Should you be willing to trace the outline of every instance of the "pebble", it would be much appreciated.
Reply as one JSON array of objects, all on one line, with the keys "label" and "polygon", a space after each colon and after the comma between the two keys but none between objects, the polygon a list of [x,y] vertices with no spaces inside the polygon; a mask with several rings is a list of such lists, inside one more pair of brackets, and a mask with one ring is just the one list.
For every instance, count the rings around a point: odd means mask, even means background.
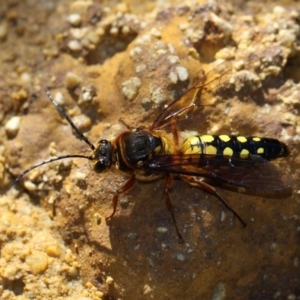
[{"label": "pebble", "polygon": [[37,188],[37,187],[32,181],[28,180],[27,179],[24,183],[24,187],[29,191],[31,191],[31,192],[36,190]]},{"label": "pebble", "polygon": [[79,76],[74,73],[70,72],[68,72],[66,76],[65,84],[66,84],[67,89],[71,89],[75,88],[81,84],[82,80]]},{"label": "pebble", "polygon": [[184,67],[180,66],[176,66],[176,70],[178,75],[178,77],[180,81],[184,81],[188,79],[189,75],[187,69]]},{"label": "pebble", "polygon": [[70,14],[67,19],[68,19],[68,22],[73,26],[79,26],[81,23],[82,19],[80,15],[76,13],[72,13],[74,14]]},{"label": "pebble", "polygon": [[173,64],[177,63],[179,61],[179,57],[176,55],[169,55],[167,58],[170,63]]},{"label": "pebble", "polygon": [[110,285],[111,284],[113,283],[113,278],[110,276],[109,275],[106,279],[106,283]]},{"label": "pebble", "polygon": [[30,74],[27,72],[25,72],[21,74],[20,78],[23,83],[26,84],[30,83],[32,79]]},{"label": "pebble", "polygon": [[68,43],[68,47],[70,50],[75,52],[76,51],[80,51],[82,48],[82,46],[80,42],[76,40],[70,40]]},{"label": "pebble", "polygon": [[60,105],[61,105],[61,106],[65,104],[65,99],[62,93],[61,92],[57,92],[54,96],[54,100]]},{"label": "pebble", "polygon": [[89,87],[83,88],[82,91],[82,96],[80,100],[82,101],[80,102],[87,102],[92,101],[96,94],[96,92],[94,88],[90,86]]},{"label": "pebble", "polygon": [[14,280],[14,277],[18,270],[17,269],[15,265],[11,264],[9,264],[9,266],[8,264],[4,270],[3,269],[2,276],[5,278],[10,280]]},{"label": "pebble", "polygon": [[87,116],[83,114],[79,114],[81,115],[75,116],[73,117],[73,121],[76,126],[82,131],[83,131],[91,127],[92,123],[90,118]]},{"label": "pebble", "polygon": [[20,117],[16,116],[15,116],[10,119],[9,119],[5,125],[5,130],[8,137],[12,138],[16,136],[20,127],[20,121],[21,121]]},{"label": "pebble", "polygon": [[183,261],[185,260],[185,255],[181,253],[177,253],[176,256],[178,260]]},{"label": "pebble", "polygon": [[46,250],[47,255],[51,257],[58,257],[60,256],[62,252],[61,247],[57,244],[53,244],[48,246],[47,246],[45,250]]},{"label": "pebble", "polygon": [[137,95],[140,87],[141,85],[141,80],[137,77],[133,77],[128,80],[122,83],[122,92],[124,96],[127,100],[134,100],[134,99]]},{"label": "pebble", "polygon": [[32,274],[36,275],[42,273],[47,269],[48,265],[48,258],[47,254],[41,251],[36,250],[32,250],[31,254],[28,256],[27,256],[25,261],[29,268]]},{"label": "pebble", "polygon": [[176,84],[178,81],[178,77],[177,73],[176,73],[173,71],[172,70],[169,74],[169,76],[168,76],[170,80],[173,84]]}]

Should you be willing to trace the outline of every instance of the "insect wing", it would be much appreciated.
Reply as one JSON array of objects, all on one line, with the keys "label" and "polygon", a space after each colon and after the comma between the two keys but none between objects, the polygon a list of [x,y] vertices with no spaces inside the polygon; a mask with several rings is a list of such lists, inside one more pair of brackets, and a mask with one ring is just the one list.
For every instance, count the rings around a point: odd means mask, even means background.
[{"label": "insect wing", "polygon": [[169,129],[168,127],[172,118],[175,117],[177,122],[181,120],[185,120],[187,115],[191,110],[195,109],[200,108],[204,105],[211,105],[212,94],[216,92],[220,87],[225,85],[230,80],[232,67],[230,62],[225,61],[218,64],[205,74],[203,74],[197,83],[180,97],[176,99],[165,109],[161,113],[153,123],[151,127],[152,130],[159,129]]},{"label": "insect wing", "polygon": [[201,154],[196,154],[186,155],[176,154],[174,155],[160,155],[144,162],[142,166],[145,169],[153,171],[195,176],[218,180],[236,186],[253,189],[254,190],[275,191],[284,190],[290,188],[292,184],[292,182],[289,175],[284,173],[277,167],[268,161],[259,156],[253,155],[246,159],[242,159],[237,157],[216,156]]}]

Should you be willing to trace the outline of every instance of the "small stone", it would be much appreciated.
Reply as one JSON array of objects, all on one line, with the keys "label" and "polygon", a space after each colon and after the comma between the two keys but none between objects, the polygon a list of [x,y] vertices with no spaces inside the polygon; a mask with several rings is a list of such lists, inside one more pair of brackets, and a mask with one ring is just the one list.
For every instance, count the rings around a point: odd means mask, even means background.
[{"label": "small stone", "polygon": [[188,72],[186,68],[181,66],[176,66],[176,72],[177,70],[178,77],[180,81],[184,81],[188,79],[189,75],[188,76]]},{"label": "small stone", "polygon": [[110,276],[109,275],[106,279],[106,283],[110,285],[111,284],[113,283],[113,278]]},{"label": "small stone", "polygon": [[110,33],[112,36],[116,36],[117,35],[119,31],[117,27],[113,27],[110,29]]},{"label": "small stone", "polygon": [[150,85],[150,87],[151,101],[157,106],[159,106],[167,100],[167,96],[166,95],[163,91],[162,88],[156,88],[152,85]]},{"label": "small stone", "polygon": [[75,278],[78,277],[79,273],[77,268],[73,266],[69,268],[67,272],[68,274],[71,278]]},{"label": "small stone", "polygon": [[82,93],[80,98],[78,102],[78,104],[84,103],[85,102],[89,102],[93,100],[93,99],[96,95],[96,91],[94,87],[93,86],[90,86],[82,88]]},{"label": "small stone", "polygon": [[183,261],[185,260],[185,255],[181,253],[177,253],[176,256],[178,260]]},{"label": "small stone", "polygon": [[8,137],[12,138],[16,136],[20,127],[20,117],[16,116],[15,116],[8,120],[8,121],[5,125],[5,127],[6,133]]},{"label": "small stone", "polygon": [[68,22],[73,26],[79,26],[81,23],[82,19],[80,15],[76,13],[72,13],[74,14],[70,14],[67,19],[68,19]]},{"label": "small stone", "polygon": [[47,247],[46,248],[46,253],[49,255],[47,256],[54,257],[58,257],[60,256],[62,252],[61,248],[58,244],[54,244],[52,245],[51,245]]},{"label": "small stone", "polygon": [[176,55],[169,55],[167,58],[170,63],[173,64],[177,63],[179,61],[179,57]]},{"label": "small stone", "polygon": [[28,94],[26,90],[22,88],[16,92],[11,93],[11,95],[10,96],[15,100],[19,101],[27,98],[28,96]]},{"label": "small stone", "polygon": [[31,192],[36,190],[37,188],[37,187],[32,181],[28,180],[27,179],[24,183],[24,187],[29,191],[31,191]]},{"label": "small stone", "polygon": [[127,100],[134,100],[134,99],[137,95],[140,87],[141,85],[141,80],[137,77],[133,77],[131,78],[125,82],[122,83],[122,92],[124,96]]},{"label": "small stone", "polygon": [[176,72],[171,71],[169,74],[169,76],[168,76],[170,80],[173,84],[176,84],[178,81],[178,76]]},{"label": "small stone", "polygon": [[92,123],[90,118],[87,116],[83,114],[80,114],[80,115],[73,117],[73,121],[75,125],[79,128],[79,130],[83,131],[91,127]]},{"label": "small stone", "polygon": [[66,84],[65,82],[67,89],[71,89],[75,88],[81,84],[82,80],[79,76],[71,72],[68,72],[66,76]]},{"label": "small stone", "polygon": [[143,288],[143,295],[147,295],[150,294],[153,290],[148,284],[145,284]]},{"label": "small stone", "polygon": [[76,40],[70,40],[68,43],[68,47],[70,50],[75,52],[76,51],[80,51],[82,48],[82,46],[80,42]]},{"label": "small stone", "polygon": [[32,79],[30,74],[27,72],[25,72],[21,74],[20,78],[23,83],[26,84],[30,83]]},{"label": "small stone", "polygon": [[30,269],[31,273],[35,275],[42,273],[47,269],[48,265],[48,258],[47,254],[41,251],[35,250],[33,250],[30,255],[26,257],[26,263]]},{"label": "small stone", "polygon": [[63,94],[59,92],[58,92],[54,95],[54,99],[57,103],[57,104],[61,105],[61,106],[65,104],[65,100]]},{"label": "small stone", "polygon": [[85,181],[87,177],[85,173],[80,171],[77,171],[75,174],[75,179],[78,181]]},{"label": "small stone", "polygon": [[15,275],[17,272],[18,271],[15,265],[11,264],[8,264],[6,268],[3,270],[2,275],[3,277],[8,279],[10,280],[14,280]]},{"label": "small stone", "polygon": [[152,28],[151,31],[151,35],[158,38],[161,38],[161,31],[160,31],[156,28]]},{"label": "small stone", "polygon": [[158,227],[157,230],[158,232],[163,233],[167,232],[168,230],[168,228],[164,227]]},{"label": "small stone", "polygon": [[146,70],[147,67],[146,64],[142,63],[136,66],[136,72],[139,73],[145,70]]},{"label": "small stone", "polygon": [[141,47],[136,47],[132,48],[129,52],[130,57],[133,58],[136,56],[137,56],[141,55],[143,51]]}]

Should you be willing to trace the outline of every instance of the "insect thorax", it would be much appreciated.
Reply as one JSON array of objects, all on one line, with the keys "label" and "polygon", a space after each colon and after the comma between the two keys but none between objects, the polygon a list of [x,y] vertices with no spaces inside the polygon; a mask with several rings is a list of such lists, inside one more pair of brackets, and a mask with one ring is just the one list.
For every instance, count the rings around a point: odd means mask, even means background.
[{"label": "insect thorax", "polygon": [[135,130],[122,133],[117,139],[116,142],[117,166],[119,170],[126,171],[133,170],[137,168],[138,163],[145,161],[151,158],[155,155],[159,155],[165,151],[165,143],[163,139],[148,132],[140,129]]}]

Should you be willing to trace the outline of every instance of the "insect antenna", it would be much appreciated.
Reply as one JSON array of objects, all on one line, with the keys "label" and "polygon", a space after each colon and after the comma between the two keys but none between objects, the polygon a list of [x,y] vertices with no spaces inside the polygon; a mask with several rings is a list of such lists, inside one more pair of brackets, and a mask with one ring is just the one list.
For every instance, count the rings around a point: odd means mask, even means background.
[{"label": "insect antenna", "polygon": [[[55,106],[60,113],[68,122],[78,135],[93,151],[95,150],[95,146],[87,139],[79,129],[73,122],[63,107],[62,107],[56,102],[52,96],[48,87],[47,88],[46,86],[45,91],[49,99]],[[89,155],[90,156],[78,154],[69,154],[67,155],[57,156],[43,161],[34,165],[30,167],[24,171],[19,175],[17,177],[12,183],[10,186],[10,188],[15,184],[25,175],[32,170],[41,166],[55,161],[64,159],[69,158],[84,158],[89,160],[93,160],[93,157]]]},{"label": "insect antenna", "polygon": [[51,158],[38,163],[37,164],[30,167],[24,171],[19,175],[18,175],[16,179],[11,183],[10,188],[15,184],[26,174],[32,170],[46,164],[56,161],[68,158],[84,158],[89,160],[93,160],[92,156],[89,156],[77,154],[72,154],[70,155],[65,155],[53,157]]},{"label": "insect antenna", "polygon": [[85,143],[89,145],[89,147],[93,150],[95,150],[95,146],[89,141],[77,127],[73,122],[69,116],[66,112],[63,107],[62,107],[56,102],[52,96],[48,87],[47,88],[46,86],[45,91],[50,101],[55,105],[57,109],[61,114],[68,122],[78,135]]}]

